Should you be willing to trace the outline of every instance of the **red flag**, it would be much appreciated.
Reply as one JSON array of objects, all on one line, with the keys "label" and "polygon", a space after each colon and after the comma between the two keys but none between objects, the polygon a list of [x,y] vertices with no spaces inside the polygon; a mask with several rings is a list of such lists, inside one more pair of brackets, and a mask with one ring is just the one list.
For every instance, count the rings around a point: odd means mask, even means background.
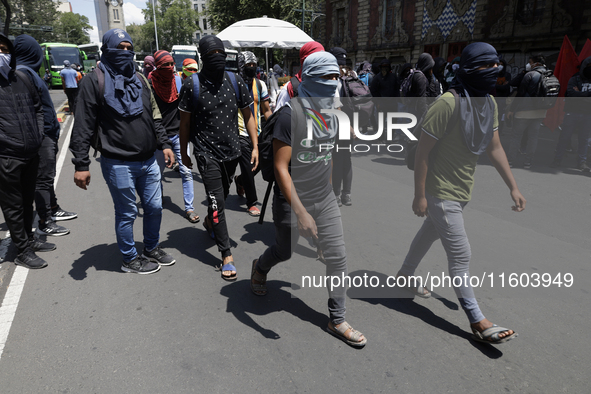
[{"label": "red flag", "polygon": [[[567,88],[569,79],[577,72],[577,68],[580,64],[576,53],[568,37],[565,34],[563,42],[554,71],[554,75],[558,78],[561,86],[559,96],[564,98]],[[558,99],[556,105],[547,111],[547,115],[545,119],[544,123],[550,130],[554,131],[562,123],[564,116],[564,100]]]},{"label": "red flag", "polygon": [[585,44],[578,57],[579,63],[582,63],[586,58],[591,56],[591,40],[587,39]]}]

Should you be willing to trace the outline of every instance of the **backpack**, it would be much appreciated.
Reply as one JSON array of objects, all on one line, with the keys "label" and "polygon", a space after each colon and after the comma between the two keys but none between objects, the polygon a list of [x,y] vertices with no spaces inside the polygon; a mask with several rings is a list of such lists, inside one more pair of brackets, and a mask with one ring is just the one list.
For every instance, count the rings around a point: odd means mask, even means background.
[{"label": "backpack", "polygon": [[557,77],[553,73],[552,71],[547,70],[543,72],[537,70],[533,70],[539,74],[539,79],[536,93],[535,97],[542,99],[540,100],[535,100],[540,104],[536,105],[541,109],[547,109],[552,107],[555,105],[560,89],[560,83]]},{"label": "backpack", "polygon": [[[100,108],[104,102],[105,82],[104,72],[97,66],[94,71],[97,76],[99,95],[97,101]],[[97,157],[97,151],[101,151],[102,147],[99,134],[99,125],[96,121],[90,143],[95,152],[94,153],[93,157]],[[144,75],[140,73],[136,72],[136,75],[141,82],[143,88],[150,89],[150,95],[151,93],[151,89]]]},{"label": "backpack", "polygon": [[[434,104],[434,101],[429,107],[421,119],[417,123],[413,130],[413,134],[417,139],[417,141],[409,141],[406,148],[406,155],[405,160],[406,164],[409,169],[414,171],[414,167],[415,163],[416,153],[420,136],[422,131],[422,125],[425,117],[429,110]],[[459,97],[457,93],[454,89],[447,90],[454,96],[455,102],[454,110],[450,119],[447,124],[444,136],[449,133],[449,126],[452,122],[452,119],[458,115],[459,111]],[[437,142],[441,141],[441,138]],[[435,146],[433,149],[437,148]]]},{"label": "backpack", "polygon": [[410,92],[412,88],[413,78],[416,72],[417,73],[424,75],[423,72],[417,69],[411,69],[408,76],[404,79],[400,86],[400,96],[403,97],[409,97]]},{"label": "backpack", "polygon": [[[297,97],[298,95],[298,89],[300,82],[297,77],[292,77],[290,80],[292,88],[293,93],[293,97],[290,93],[290,98]],[[289,93],[289,90],[288,91]]]},{"label": "backpack", "polygon": [[268,182],[267,188],[261,209],[261,214],[259,220],[259,224],[263,223],[264,216],[274,181],[275,183],[273,143],[274,128],[280,113],[286,110],[283,108],[290,106],[292,109],[292,124],[295,128],[299,127],[298,113],[302,113],[301,105],[295,101],[290,101],[289,104],[282,107],[271,115],[262,128],[262,130],[258,138],[259,164],[260,171],[264,180]]},{"label": "backpack", "polygon": [[362,82],[359,78],[351,76],[342,77],[341,79],[344,97],[350,98],[349,102],[344,105],[344,112],[359,112],[359,126],[368,126],[371,118],[374,113],[374,105],[370,91],[367,85]]},{"label": "backpack", "polygon": [[359,80],[365,84],[367,86],[369,86],[369,77],[370,77],[369,73],[365,73],[361,75],[359,75]]}]

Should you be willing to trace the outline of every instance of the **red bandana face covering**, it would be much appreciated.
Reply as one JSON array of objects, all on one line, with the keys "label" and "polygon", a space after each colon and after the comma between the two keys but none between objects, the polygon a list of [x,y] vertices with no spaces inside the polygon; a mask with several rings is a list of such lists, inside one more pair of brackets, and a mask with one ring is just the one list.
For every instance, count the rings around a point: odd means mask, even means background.
[{"label": "red bandana face covering", "polygon": [[161,99],[167,103],[171,103],[178,99],[178,93],[176,84],[175,71],[175,66],[167,66],[165,67],[160,67],[153,71],[152,70],[151,77],[153,86],[157,94]]}]

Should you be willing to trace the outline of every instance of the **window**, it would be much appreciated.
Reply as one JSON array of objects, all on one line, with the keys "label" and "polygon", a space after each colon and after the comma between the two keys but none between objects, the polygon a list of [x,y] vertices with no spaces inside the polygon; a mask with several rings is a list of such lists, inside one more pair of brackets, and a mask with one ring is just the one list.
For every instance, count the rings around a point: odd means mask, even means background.
[{"label": "window", "polygon": [[342,8],[337,10],[337,43],[340,44],[342,43],[345,37],[346,26],[345,25],[345,10],[346,9]]},{"label": "window", "polygon": [[439,57],[440,50],[440,46],[439,44],[435,44],[433,45],[425,45],[424,50],[425,53],[429,53],[433,58],[438,57]]},{"label": "window", "polygon": [[395,0],[385,0],[385,34],[390,37],[395,31],[395,22],[396,18],[395,11]]},{"label": "window", "polygon": [[448,56],[447,61],[449,62],[453,61],[453,59],[461,55],[463,49],[467,46],[467,42],[460,42],[456,43],[450,43],[448,49]]},{"label": "window", "polygon": [[114,9],[113,11],[114,15],[114,19],[117,20],[119,20],[119,11],[118,9]]},{"label": "window", "polygon": [[194,4],[194,10],[199,12],[199,4]]},{"label": "window", "polygon": [[201,34],[200,33],[196,33],[195,35],[196,41],[199,41],[201,37]]}]

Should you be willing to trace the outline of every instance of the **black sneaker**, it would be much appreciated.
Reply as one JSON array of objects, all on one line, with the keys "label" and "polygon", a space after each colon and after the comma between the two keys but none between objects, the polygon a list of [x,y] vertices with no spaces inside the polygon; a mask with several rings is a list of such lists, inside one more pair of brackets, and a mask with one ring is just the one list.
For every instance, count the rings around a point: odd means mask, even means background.
[{"label": "black sneaker", "polygon": [[342,207],[343,204],[340,196],[337,196],[336,199],[337,203],[339,207]]},{"label": "black sneaker", "polygon": [[38,269],[46,267],[48,265],[46,261],[36,255],[34,251],[30,246],[17,256],[15,260],[15,264],[31,269]]},{"label": "black sneaker", "polygon": [[59,207],[55,210],[52,210],[52,220],[55,221],[71,220],[72,219],[77,218],[77,213],[65,211]]},{"label": "black sneaker", "polygon": [[169,254],[164,251],[158,246],[151,251],[143,250],[143,256],[147,259],[151,261],[159,264],[163,266],[170,266],[174,264],[176,260]]},{"label": "black sneaker", "polygon": [[138,255],[135,259],[128,263],[124,262],[123,263],[121,268],[123,272],[129,273],[146,274],[151,274],[156,272],[160,270],[160,264],[152,262],[148,260],[142,255]]},{"label": "black sneaker", "polygon": [[578,169],[583,172],[590,172],[591,170],[591,169],[587,164],[587,163],[583,161],[579,164]]},{"label": "black sneaker", "polygon": [[47,252],[52,251],[56,249],[56,245],[52,243],[42,241],[42,240],[32,237],[34,238],[30,238],[29,242],[29,246],[33,249],[34,252]]},{"label": "black sneaker", "polygon": [[64,227],[57,225],[54,221],[49,221],[44,224],[40,224],[39,228],[37,228],[37,233],[39,234],[51,236],[63,236],[69,234],[70,230]]},{"label": "black sneaker", "polygon": [[350,194],[342,194],[341,199],[342,204],[346,206],[351,206],[352,204],[352,202]]}]

